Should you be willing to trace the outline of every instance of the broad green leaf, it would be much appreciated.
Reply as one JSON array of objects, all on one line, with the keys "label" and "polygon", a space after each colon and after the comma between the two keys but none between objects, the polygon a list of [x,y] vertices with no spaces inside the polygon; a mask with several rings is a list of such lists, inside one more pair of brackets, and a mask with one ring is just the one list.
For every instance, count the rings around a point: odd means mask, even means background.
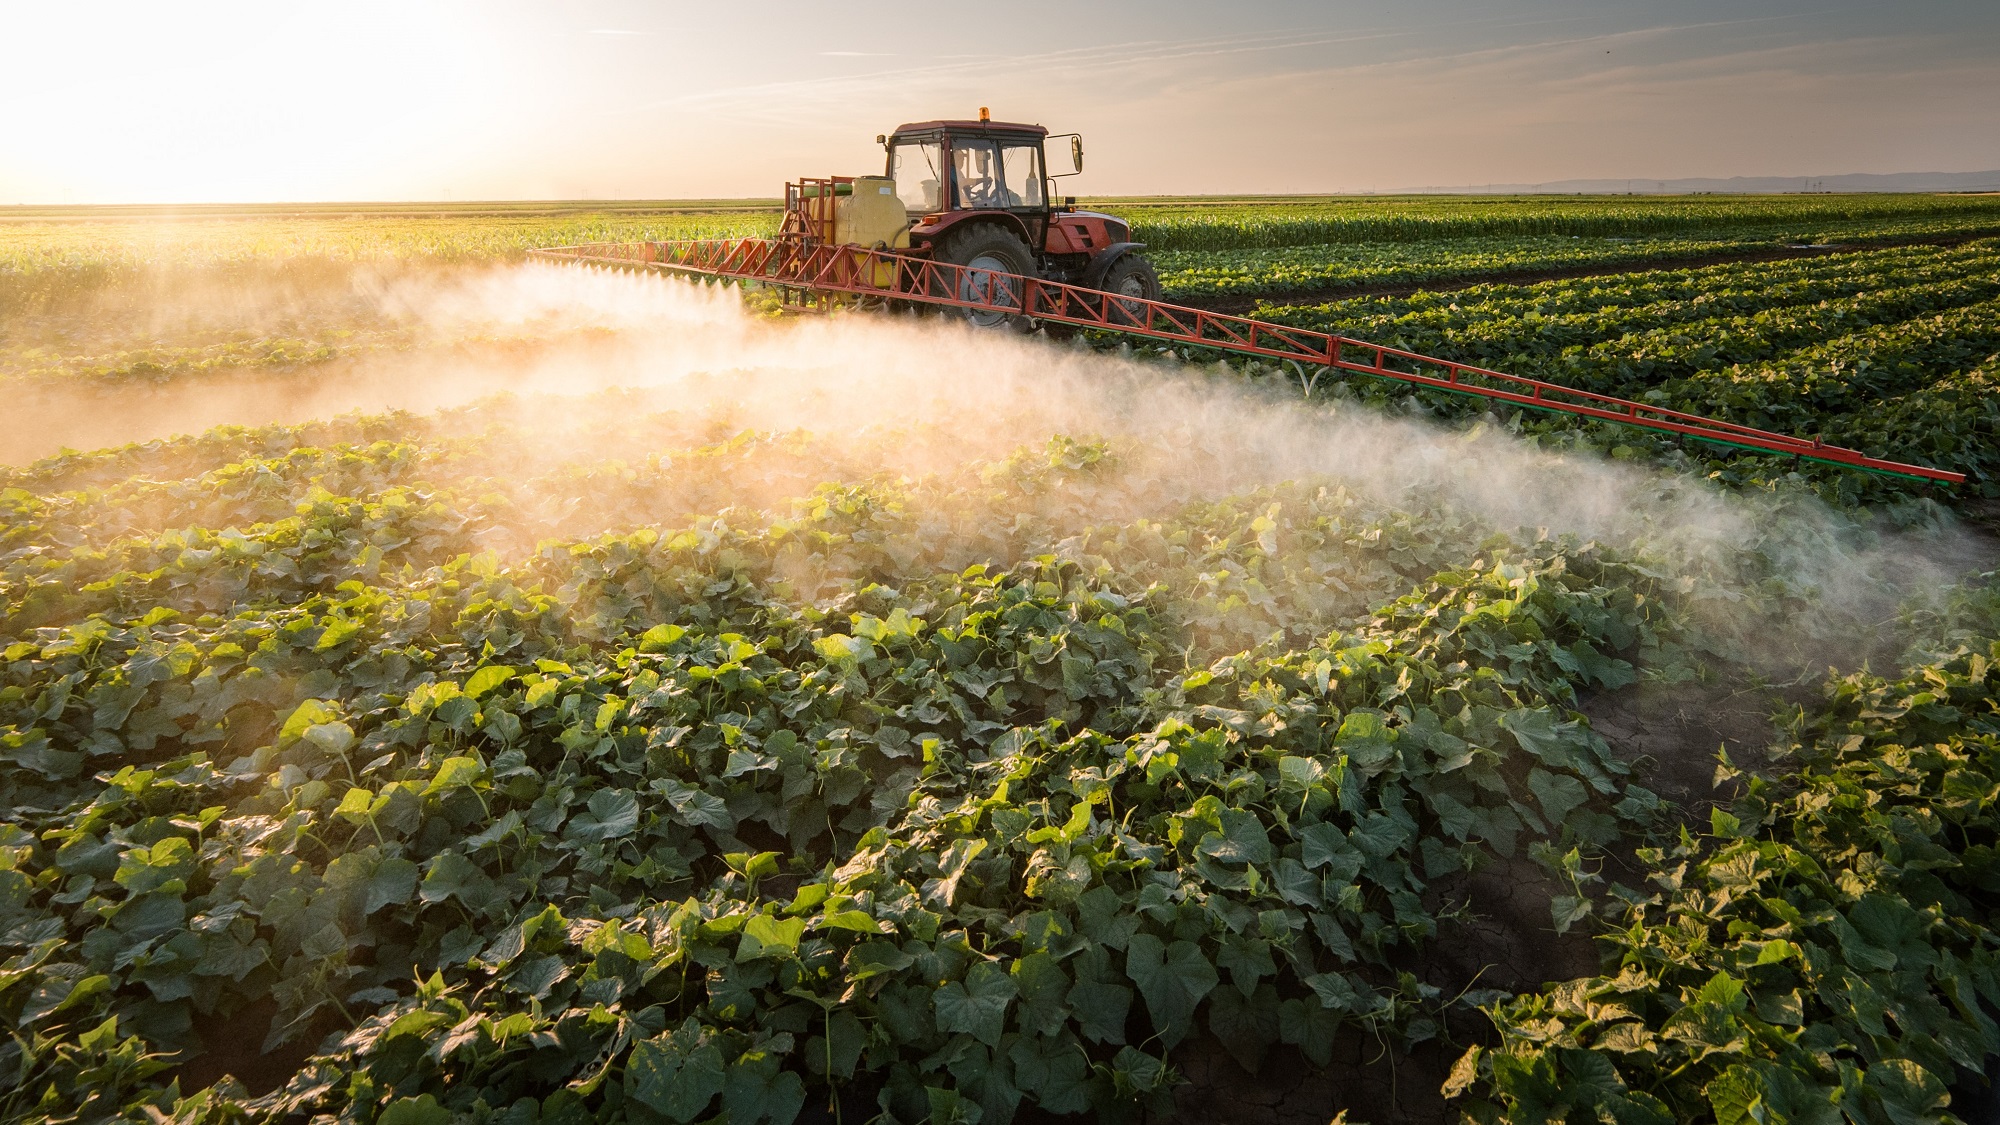
[{"label": "broad green leaf", "polygon": [[669,623],[663,623],[651,627],[641,635],[638,646],[641,652],[652,654],[664,652],[674,644],[686,636],[687,630],[681,626]]},{"label": "broad green leaf", "polygon": [[729,1066],[722,1093],[722,1107],[732,1125],[757,1125],[766,1121],[772,1125],[791,1125],[806,1099],[803,1081],[797,1073],[781,1069],[781,1061],[777,1056],[761,1052],[751,1052]]},{"label": "broad green leaf", "polygon": [[1068,1036],[1043,1037],[1023,1036],[1014,1041],[1008,1053],[1009,1060],[1013,1063],[1015,1083],[1045,1112],[1058,1114],[1081,1113],[1090,1108],[1090,1062],[1081,1045]]},{"label": "broad green leaf", "polygon": [[795,954],[806,927],[806,920],[798,917],[780,918],[765,914],[757,914],[746,921],[737,955],[739,962],[761,958],[788,958]]},{"label": "broad green leaf", "polygon": [[455,756],[446,759],[440,764],[436,773],[424,791],[427,796],[458,788],[473,786],[485,775],[485,768],[478,758],[467,756]]},{"label": "broad green leaf", "polygon": [[817,920],[816,925],[823,929],[839,929],[868,934],[891,932],[893,928],[880,923],[872,916],[861,910],[850,909],[823,914]]},{"label": "broad green leaf", "polygon": [[1131,939],[1126,952],[1126,972],[1146,1002],[1148,1010],[1164,1044],[1171,1047],[1188,1033],[1196,1006],[1219,982],[1219,974],[1195,943],[1179,940],[1166,945],[1151,934],[1139,933]]},{"label": "broad green leaf", "polygon": [[475,700],[502,686],[517,674],[517,669],[503,665],[489,665],[477,669],[467,680],[462,690],[465,696]]},{"label": "broad green leaf", "polygon": [[378,863],[365,884],[362,902],[362,915],[371,915],[385,906],[408,904],[416,891],[419,870],[416,862],[400,857],[390,857]]},{"label": "broad green leaf", "polygon": [[990,1046],[998,1046],[1005,1023],[1006,1011],[1018,993],[1016,984],[1005,970],[994,964],[982,961],[972,965],[963,982],[951,981],[939,988],[933,999],[937,1025],[943,1031],[968,1033]]},{"label": "broad green leaf", "polygon": [[330,755],[342,755],[357,742],[355,733],[346,722],[315,723],[303,732],[303,740]]},{"label": "broad green leaf", "polygon": [[591,795],[584,811],[572,817],[565,831],[567,837],[583,843],[627,838],[637,829],[639,810],[636,795],[628,789],[601,789]]},{"label": "broad green leaf", "polygon": [[1562,825],[1571,811],[1584,803],[1589,798],[1584,783],[1573,777],[1552,773],[1537,766],[1528,773],[1528,785],[1540,804],[1551,825]]},{"label": "broad green leaf", "polygon": [[1072,982],[1055,957],[1046,951],[1033,953],[1014,962],[1009,971],[1015,982],[1021,1005],[1018,1017],[1023,1029],[1033,1034],[1052,1035],[1059,1033],[1069,1017],[1067,998]]},{"label": "broad green leaf", "polygon": [[307,699],[296,707],[282,724],[279,735],[281,742],[288,743],[302,738],[308,729],[316,725],[338,721],[339,715],[325,702],[318,699]]},{"label": "broad green leaf", "polygon": [[692,1017],[673,1032],[635,1042],[625,1068],[624,1083],[627,1095],[674,1123],[688,1123],[703,1115],[716,1095],[723,1091],[726,1073],[721,1052]]},{"label": "broad green leaf", "polygon": [[1196,847],[1199,852],[1223,862],[1262,865],[1270,863],[1273,852],[1266,828],[1254,813],[1237,809],[1226,809],[1221,812],[1222,831],[1205,835]]},{"label": "broad green leaf", "polygon": [[377,1125],[449,1125],[451,1113],[430,1094],[424,1094],[414,1098],[407,1097],[396,1099],[382,1109],[377,1119]]}]

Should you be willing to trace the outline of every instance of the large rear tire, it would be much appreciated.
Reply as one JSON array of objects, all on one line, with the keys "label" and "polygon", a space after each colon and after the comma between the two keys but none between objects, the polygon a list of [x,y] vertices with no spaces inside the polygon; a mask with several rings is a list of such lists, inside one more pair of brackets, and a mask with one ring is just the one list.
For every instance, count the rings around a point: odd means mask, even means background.
[{"label": "large rear tire", "polygon": [[966,267],[963,271],[956,271],[956,293],[948,287],[944,292],[959,299],[1009,307],[1013,312],[990,308],[946,307],[946,315],[956,315],[976,327],[1024,330],[1031,326],[1028,318],[1019,313],[1026,296],[1019,284],[994,276],[1005,273],[1033,278],[1038,273],[1033,255],[1020,238],[1004,228],[985,223],[947,235],[934,254],[936,260]]},{"label": "large rear tire", "polygon": [[1101,288],[1107,295],[1106,319],[1109,323],[1124,325],[1144,324],[1145,316],[1142,307],[1120,298],[1134,298],[1147,301],[1157,301],[1160,297],[1160,286],[1156,271],[1149,261],[1136,253],[1126,253],[1110,266],[1104,277]]}]

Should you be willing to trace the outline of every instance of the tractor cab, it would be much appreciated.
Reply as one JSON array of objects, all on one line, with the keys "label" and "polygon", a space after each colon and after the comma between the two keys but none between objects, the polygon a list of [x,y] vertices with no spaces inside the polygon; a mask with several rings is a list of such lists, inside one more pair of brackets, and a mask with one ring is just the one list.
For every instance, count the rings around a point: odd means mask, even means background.
[{"label": "tractor cab", "polygon": [[939,228],[960,212],[1000,212],[1015,217],[1024,225],[1023,235],[1038,234],[1050,211],[1049,187],[1043,151],[1047,133],[1042,126],[974,121],[936,121],[902,125],[886,142],[889,157],[887,173],[915,227]]},{"label": "tractor cab", "polygon": [[[1058,202],[1053,192],[1053,180],[1082,172],[1083,152],[1080,134],[1061,134],[1053,139],[1042,125],[992,121],[983,107],[979,120],[938,120],[905,124],[877,139],[887,148],[887,176],[908,217],[908,250],[977,269],[1042,277],[1156,300],[1159,286],[1151,266],[1135,252],[1142,247],[1130,240],[1130,225],[1111,215],[1075,209],[1072,200]],[[1068,141],[1060,152],[1065,170],[1051,171],[1046,150],[1051,139]]]}]

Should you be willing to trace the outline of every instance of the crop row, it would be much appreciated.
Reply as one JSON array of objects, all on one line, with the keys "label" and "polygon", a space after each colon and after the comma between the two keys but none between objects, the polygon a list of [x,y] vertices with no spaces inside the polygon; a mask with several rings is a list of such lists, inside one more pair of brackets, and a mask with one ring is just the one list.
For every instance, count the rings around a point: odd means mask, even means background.
[{"label": "crop row", "polygon": [[1691,200],[1682,198],[1640,202],[1594,199],[1576,200],[1386,203],[1359,201],[1346,206],[1219,209],[1207,212],[1133,210],[1135,236],[1159,251],[1234,250],[1332,244],[1441,241],[1494,237],[1632,237],[1665,235],[1807,240],[1878,233],[1933,234],[2000,227],[2000,204],[1987,197],[1850,196],[1824,200]]},{"label": "crop row", "polygon": [[1435,311],[1394,318],[1342,320],[1352,336],[1489,367],[1539,363],[1542,370],[1562,369],[1571,383],[1591,390],[1643,388],[1661,380],[1720,366],[1757,362],[1870,327],[1980,304],[2000,295],[2000,276],[1985,268],[1939,279],[1881,274],[1877,284],[1843,296],[1791,301],[1783,290],[1772,290],[1768,304],[1751,297],[1748,309],[1717,306],[1702,298],[1555,316],[1475,305],[1458,313]]},{"label": "crop row", "polygon": [[[1476,237],[1436,242],[1288,246],[1283,248],[1163,252],[1157,255],[1164,290],[1171,299],[1268,296],[1272,298],[1330,290],[1396,287],[1558,271],[1614,270],[1657,263],[1668,269],[1677,261],[1744,257],[1784,250],[1801,240],[1768,236],[1768,232],[1732,234],[1723,230],[1687,234],[1615,238],[1559,236]],[[1967,237],[2000,233],[2000,222],[1946,232],[1895,232],[1886,226],[1868,226],[1807,241],[1864,244],[1900,238]]]},{"label": "crop row", "polygon": [[[1810,434],[1881,456],[1969,472],[1973,490],[1985,495],[2000,487],[1993,450],[2000,420],[1989,391],[2000,342],[2000,296],[1983,252],[1971,248],[1930,262],[1902,255],[1902,268],[1885,268],[1851,296],[1712,317],[1703,298],[1644,303],[1643,299],[1700,287],[1709,270],[1625,282],[1553,283],[1459,293],[1448,305],[1427,297],[1419,310],[1349,317],[1346,304],[1283,311],[1280,317],[1301,326],[1327,328],[1448,358],[1782,432]],[[1735,289],[1754,295],[1756,272],[1797,269],[1789,264],[1731,269]],[[1478,407],[1446,395],[1436,405],[1452,413]],[[1544,305],[1585,310],[1546,317],[1531,311]],[[1635,298],[1630,309],[1609,301],[1629,285]],[[1773,285],[1770,296],[1782,300],[1790,285]],[[1550,419],[1535,424],[1544,431],[1566,424]],[[1824,276],[1795,284],[1827,284]]]},{"label": "crop row", "polygon": [[1448,290],[1422,290],[1405,294],[1342,297],[1338,305],[1344,314],[1359,317],[1399,317],[1407,314],[1472,306],[1538,312],[1547,316],[1674,302],[1735,302],[1766,288],[1788,295],[1822,292],[1830,296],[1856,292],[1882,283],[1883,277],[1954,276],[1984,266],[2000,248],[2000,240],[1981,239],[1956,247],[1914,246],[1858,250],[1775,261],[1746,261],[1691,268],[1664,268],[1616,275],[1551,280],[1527,285],[1491,283]]}]

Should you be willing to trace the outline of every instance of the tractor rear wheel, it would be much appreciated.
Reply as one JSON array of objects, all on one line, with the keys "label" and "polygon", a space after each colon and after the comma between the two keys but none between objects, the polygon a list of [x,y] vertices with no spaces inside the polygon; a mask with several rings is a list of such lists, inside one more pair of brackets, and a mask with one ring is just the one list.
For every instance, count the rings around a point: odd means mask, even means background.
[{"label": "tractor rear wheel", "polygon": [[993,224],[982,224],[947,235],[933,256],[936,260],[964,267],[942,282],[943,293],[967,301],[976,301],[1001,308],[947,308],[947,315],[957,314],[976,327],[1028,327],[1029,319],[1019,313],[1026,296],[1018,283],[995,275],[1009,274],[1033,277],[1039,272],[1028,246],[1016,235]]},{"label": "tractor rear wheel", "polygon": [[1136,253],[1127,253],[1112,264],[1105,275],[1100,288],[1112,298],[1107,300],[1106,320],[1114,324],[1133,325],[1143,323],[1145,316],[1139,305],[1116,298],[1133,298],[1155,302],[1161,297],[1157,274],[1150,262]]}]

